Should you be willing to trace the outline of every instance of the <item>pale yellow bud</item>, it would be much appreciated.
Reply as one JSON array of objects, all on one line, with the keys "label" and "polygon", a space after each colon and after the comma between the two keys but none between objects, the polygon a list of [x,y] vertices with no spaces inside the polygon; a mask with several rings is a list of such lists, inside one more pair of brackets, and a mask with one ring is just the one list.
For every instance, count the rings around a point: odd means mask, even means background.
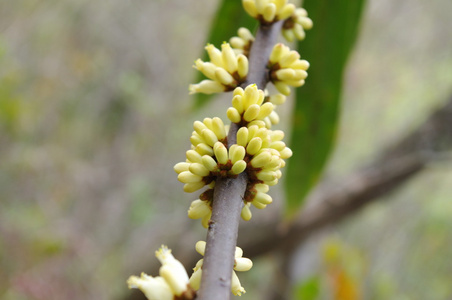
[{"label": "pale yellow bud", "polygon": [[290,52],[283,56],[281,58],[279,62],[280,67],[283,68],[290,68],[293,63],[300,59],[300,54],[296,51],[290,51]]},{"label": "pale yellow bud", "polygon": [[246,44],[244,40],[242,38],[238,37],[233,37],[231,38],[230,38],[229,42],[232,47],[236,49],[242,49],[244,48]]},{"label": "pale yellow bud", "polygon": [[280,120],[279,115],[274,111],[272,111],[268,117],[272,125],[273,124],[279,124]]},{"label": "pale yellow bud", "polygon": [[259,209],[263,209],[266,208],[267,205],[261,203],[256,201],[252,201],[251,204],[254,204],[252,205]]},{"label": "pale yellow bud", "polygon": [[259,154],[252,158],[250,162],[253,167],[256,168],[260,168],[264,166],[271,161],[271,159],[272,155],[267,151],[266,151],[259,153]]},{"label": "pale yellow bud", "polygon": [[216,117],[214,117],[212,121],[212,129],[214,132],[218,139],[223,139],[226,137],[227,133],[223,122],[220,118]]},{"label": "pale yellow bud", "polygon": [[248,221],[252,218],[252,214],[250,208],[251,203],[248,203],[244,205],[241,211],[241,218],[246,221]]},{"label": "pale yellow bud", "polygon": [[246,152],[251,155],[254,155],[261,149],[262,145],[262,139],[258,137],[253,137],[249,142],[246,148]]},{"label": "pale yellow bud", "polygon": [[275,72],[275,74],[278,80],[293,80],[295,76],[295,72],[293,69],[289,68],[283,68],[285,69],[280,69]]},{"label": "pale yellow bud", "polygon": [[202,130],[201,135],[206,142],[209,146],[213,146],[217,141],[218,143],[218,139],[214,132],[212,130],[205,128],[207,129]]},{"label": "pale yellow bud", "polygon": [[127,283],[129,288],[137,288],[141,290],[145,295],[149,299],[153,299],[170,300],[174,298],[173,292],[168,284],[165,279],[159,276],[157,277],[148,276],[148,275],[142,272],[141,277],[132,276],[128,278]]},{"label": "pale yellow bud", "polygon": [[261,15],[267,5],[269,4],[270,0],[255,0],[257,10]]},{"label": "pale yellow bud", "polygon": [[233,73],[238,70],[237,69],[237,58],[234,52],[231,47],[229,43],[223,43],[221,47],[222,47],[222,59],[224,63],[226,71],[227,71],[232,74]]},{"label": "pale yellow bud", "polygon": [[201,72],[208,78],[214,80],[215,80],[215,70],[217,66],[210,62],[204,62],[200,59],[198,59],[195,61],[195,65],[194,67]]},{"label": "pale yellow bud", "polygon": [[253,186],[255,187],[254,188],[258,191],[263,193],[267,193],[269,190],[269,186],[265,184],[257,184]]},{"label": "pale yellow bud", "polygon": [[264,8],[262,14],[263,17],[265,21],[269,22],[273,22],[276,14],[276,5],[273,3],[268,3]]},{"label": "pale yellow bud", "polygon": [[246,152],[244,147],[236,144],[233,144],[229,149],[229,158],[233,164],[238,161],[243,159],[245,156],[245,154]]},{"label": "pale yellow bud", "polygon": [[260,106],[257,104],[251,104],[246,110],[243,115],[243,119],[248,122],[250,122],[255,119],[259,114],[260,110]]},{"label": "pale yellow bud", "polygon": [[289,18],[294,12],[296,8],[294,4],[290,3],[288,4],[286,4],[279,12],[277,16],[278,20],[283,20]]},{"label": "pale yellow bud", "polygon": [[291,29],[283,29],[282,32],[283,37],[289,42],[290,42],[294,41],[295,37],[294,31]]},{"label": "pale yellow bud", "polygon": [[279,43],[274,46],[270,55],[269,61],[273,64],[274,64],[280,61],[280,59],[290,51],[288,47],[281,43]]},{"label": "pale yellow bud", "polygon": [[205,48],[209,56],[211,62],[217,66],[223,68],[224,66],[223,60],[222,58],[222,54],[220,50],[216,48],[213,44],[208,44]]},{"label": "pale yellow bud", "polygon": [[231,290],[233,294],[237,296],[241,296],[243,294],[241,293],[246,293],[245,289],[241,286],[240,282],[235,272],[233,270],[232,275]]},{"label": "pale yellow bud", "polygon": [[190,141],[193,146],[195,146],[201,143],[205,143],[205,142],[201,136],[195,131],[193,131],[192,134],[191,138],[190,136]]},{"label": "pale yellow bud", "polygon": [[201,182],[203,178],[204,177],[200,176],[194,174],[189,171],[182,171],[178,176],[178,180],[183,183],[188,183]]},{"label": "pale yellow bud", "polygon": [[248,258],[240,257],[236,257],[235,259],[234,270],[237,271],[244,272],[242,271],[247,271],[251,269],[253,265],[252,261]]},{"label": "pale yellow bud", "polygon": [[220,93],[225,91],[225,86],[220,83],[216,81],[210,80],[204,80],[197,84],[191,84],[189,87],[189,94],[199,93],[210,94],[216,93]]},{"label": "pale yellow bud", "polygon": [[287,84],[283,82],[278,81],[274,83],[274,85],[278,91],[282,94],[287,96],[290,95],[290,88]]},{"label": "pale yellow bud", "polygon": [[258,192],[253,200],[261,203],[267,205],[272,203],[272,199],[270,195],[266,194],[267,193]]},{"label": "pale yellow bud", "polygon": [[250,31],[246,28],[242,27],[238,29],[238,36],[244,40],[249,42],[250,41],[254,41],[254,37]]},{"label": "pale yellow bud", "polygon": [[231,170],[234,175],[237,175],[241,173],[246,169],[247,165],[245,161],[244,160],[240,160],[236,162],[235,162],[232,167]]},{"label": "pale yellow bud", "polygon": [[232,102],[232,106],[237,110],[239,114],[242,114],[244,110],[242,98],[242,96],[238,95],[237,95],[233,97]]},{"label": "pale yellow bud", "polygon": [[207,176],[211,173],[210,172],[203,164],[197,163],[192,163],[189,168],[189,171],[194,174],[200,176],[205,177],[203,176]]},{"label": "pale yellow bud", "polygon": [[193,127],[196,132],[197,133],[201,136],[202,135],[202,131],[205,129],[207,129],[207,126],[202,122],[197,120],[193,123]]},{"label": "pale yellow bud", "polygon": [[211,156],[205,155],[202,158],[202,163],[206,169],[212,172],[213,172],[217,171],[218,167],[217,163]]},{"label": "pale yellow bud", "polygon": [[259,180],[261,180],[265,182],[269,182],[272,181],[277,178],[276,175],[277,174],[273,171],[261,171],[257,173],[256,176]]},{"label": "pale yellow bud", "polygon": [[259,126],[255,125],[249,125],[248,128],[248,141],[252,139],[254,137],[255,137],[260,128]]},{"label": "pale yellow bud", "polygon": [[223,143],[219,142],[218,142],[214,144],[214,152],[218,162],[221,164],[226,164],[228,160],[228,152],[226,148]]},{"label": "pale yellow bud", "polygon": [[257,103],[259,99],[259,94],[258,89],[256,84],[250,84],[252,85],[248,85],[245,89],[244,94],[242,98],[244,108],[248,108],[249,106],[253,104],[257,104]]},{"label": "pale yellow bud", "polygon": [[265,102],[260,108],[259,114],[257,115],[256,119],[263,119],[268,116],[270,115],[273,110],[273,104],[269,102]]},{"label": "pale yellow bud", "polygon": [[244,95],[244,90],[240,87],[236,87],[233,92],[233,96],[239,95],[242,96]]},{"label": "pale yellow bud", "polygon": [[174,171],[179,174],[180,173],[184,171],[188,171],[189,169],[190,163],[186,162],[179,162],[181,163],[177,163],[174,167]]},{"label": "pale yellow bud", "polygon": [[188,211],[188,217],[191,219],[198,219],[202,218],[207,215],[211,214],[211,208],[207,202],[199,199],[197,199],[192,202]]},{"label": "pale yellow bud", "polygon": [[195,248],[198,253],[202,255],[206,254],[205,253],[206,246],[206,242],[204,241],[199,241],[195,244]]},{"label": "pale yellow bud", "polygon": [[244,127],[241,127],[237,132],[237,144],[243,147],[247,147],[246,146],[248,142],[248,128]]},{"label": "pale yellow bud", "polygon": [[291,68],[296,69],[306,70],[308,69],[310,65],[308,61],[304,60],[296,60],[291,66]]},{"label": "pale yellow bud", "polygon": [[241,115],[240,114],[235,107],[229,107],[227,111],[227,116],[230,121],[234,123],[240,123],[241,119]]},{"label": "pale yellow bud", "polygon": [[205,185],[206,184],[202,181],[199,182],[190,183],[186,183],[183,188],[184,192],[191,193],[192,193],[204,187]]},{"label": "pale yellow bud", "polygon": [[283,140],[285,135],[283,131],[281,130],[274,130],[270,132],[270,136],[272,141],[279,141]]},{"label": "pale yellow bud", "polygon": [[197,145],[196,145],[194,149],[197,152],[202,156],[204,155],[208,155],[212,156],[213,155],[213,151],[212,147],[205,143],[201,143]]},{"label": "pale yellow bud", "polygon": [[190,278],[190,286],[195,290],[199,290],[201,282],[202,273],[202,269],[201,268],[197,268],[199,269],[195,270]]},{"label": "pale yellow bud", "polygon": [[302,25],[300,24],[294,24],[294,27],[292,31],[291,31],[295,37],[299,40],[303,40],[305,38],[306,34],[304,30]]},{"label": "pale yellow bud", "polygon": [[189,150],[186,152],[186,156],[189,161],[193,163],[196,162],[201,163],[202,156],[197,152],[194,150]]},{"label": "pale yellow bud", "polygon": [[248,60],[246,56],[242,54],[239,54],[237,57],[237,71],[240,77],[240,78],[244,78],[247,76],[249,69],[249,64]]},{"label": "pale yellow bud", "polygon": [[258,14],[257,7],[256,9],[256,4],[254,0],[242,0],[242,4],[245,10],[251,17],[256,18],[257,18]]},{"label": "pale yellow bud", "polygon": [[235,81],[231,74],[228,73],[225,69],[218,67],[215,71],[215,76],[218,81],[224,85],[231,85],[236,82]]},{"label": "pale yellow bud", "polygon": [[287,147],[285,148],[281,151],[280,152],[280,157],[283,159],[287,159],[291,157],[292,155],[293,154],[291,149]]},{"label": "pale yellow bud", "polygon": [[252,121],[248,124],[249,126],[254,125],[258,127],[259,128],[266,128],[266,125],[264,121],[262,120],[254,120]]}]

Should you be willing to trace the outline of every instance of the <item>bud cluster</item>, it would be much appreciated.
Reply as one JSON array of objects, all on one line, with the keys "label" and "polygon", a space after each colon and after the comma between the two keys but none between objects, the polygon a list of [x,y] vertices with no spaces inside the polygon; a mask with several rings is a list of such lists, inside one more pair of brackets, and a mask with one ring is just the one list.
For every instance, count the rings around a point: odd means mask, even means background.
[{"label": "bud cluster", "polygon": [[194,68],[203,73],[208,79],[204,80],[197,84],[193,84],[189,86],[190,94],[197,93],[202,93],[209,94],[230,91],[245,81],[248,71],[248,60],[246,56],[242,54],[237,54],[232,48],[230,44],[225,42],[221,47],[221,51],[211,44],[209,44],[205,47],[211,62],[205,62],[200,59],[196,60],[195,63]]},{"label": "bud cluster", "polygon": [[270,79],[279,92],[285,95],[290,95],[290,86],[295,87],[299,87],[303,85],[308,74],[306,72],[309,67],[309,62],[300,59],[300,54],[296,51],[292,50],[283,44],[279,43],[274,46],[270,55],[268,66],[270,70]]},{"label": "bud cluster", "polygon": [[308,16],[307,11],[303,8],[297,8],[290,18],[284,21],[282,30],[282,34],[287,41],[292,42],[295,38],[302,41],[305,37],[305,30],[308,30],[312,28],[313,24],[312,20]]},{"label": "bud cluster", "polygon": [[234,51],[237,55],[242,54],[248,57],[251,46],[255,39],[251,32],[246,28],[242,27],[238,29],[238,36],[233,36],[235,37],[230,38],[229,42]]},{"label": "bud cluster", "polygon": [[284,20],[288,18],[292,15],[295,10],[295,5],[287,2],[287,0],[242,0],[242,3],[245,10],[251,17],[258,19],[261,23],[266,24],[270,24],[280,20]]}]

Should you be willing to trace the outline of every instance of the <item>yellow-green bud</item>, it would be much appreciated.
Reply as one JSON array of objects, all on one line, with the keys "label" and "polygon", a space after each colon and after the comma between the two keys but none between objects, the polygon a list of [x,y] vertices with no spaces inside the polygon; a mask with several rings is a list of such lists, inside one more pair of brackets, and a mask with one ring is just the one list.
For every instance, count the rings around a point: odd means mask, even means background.
[{"label": "yellow-green bud", "polygon": [[237,71],[237,58],[234,52],[231,47],[229,43],[223,43],[221,47],[222,47],[222,59],[225,65],[225,70],[232,74],[236,71]]},{"label": "yellow-green bud", "polygon": [[249,64],[248,60],[246,56],[242,54],[239,54],[237,57],[237,71],[240,77],[240,78],[244,78],[247,76],[249,69]]},{"label": "yellow-green bud", "polygon": [[207,129],[202,130],[202,131],[201,135],[209,146],[213,146],[217,141],[218,143],[218,139],[214,132],[212,130],[205,128]]},{"label": "yellow-green bud", "polygon": [[243,104],[242,97],[241,95],[237,95],[233,97],[232,102],[232,106],[237,110],[239,114],[242,114],[244,110]]},{"label": "yellow-green bud", "polygon": [[212,147],[204,143],[199,143],[201,144],[196,145],[194,149],[197,152],[202,156],[204,155],[208,155],[212,156],[213,155],[213,151]]},{"label": "yellow-green bud", "polygon": [[234,123],[240,123],[241,119],[241,115],[240,114],[235,107],[229,107],[226,114],[229,120]]},{"label": "yellow-green bud", "polygon": [[255,118],[259,119],[263,119],[268,116],[270,115],[273,110],[274,107],[272,103],[268,102],[266,103],[264,103],[260,108],[260,110],[258,116]]},{"label": "yellow-green bud", "polygon": [[252,218],[252,214],[250,208],[249,208],[251,204],[252,203],[248,203],[244,205],[241,211],[241,216],[243,220],[248,221]]},{"label": "yellow-green bud", "polygon": [[183,188],[184,191],[188,193],[191,193],[196,191],[204,187],[205,185],[206,184],[202,181],[198,182],[190,183],[186,183]]},{"label": "yellow-green bud", "polygon": [[205,177],[203,176],[207,176],[211,173],[210,172],[203,164],[197,163],[192,163],[189,168],[189,171],[194,174],[200,176]]},{"label": "yellow-green bud", "polygon": [[262,145],[262,139],[258,137],[253,137],[249,142],[246,148],[246,152],[251,155],[254,155],[261,149]]},{"label": "yellow-green bud", "polygon": [[217,163],[211,156],[205,155],[202,158],[202,163],[206,169],[212,172],[217,171],[218,167]]},{"label": "yellow-green bud", "polygon": [[273,171],[261,171],[256,174],[256,176],[257,178],[266,182],[272,181],[277,178],[277,174]]},{"label": "yellow-green bud", "polygon": [[250,164],[255,168],[260,168],[264,166],[270,162],[272,156],[269,151],[263,151],[251,159]]},{"label": "yellow-green bud", "polygon": [[234,175],[237,175],[241,173],[246,169],[247,165],[245,161],[244,160],[240,160],[236,162],[235,162],[232,167],[231,170]]},{"label": "yellow-green bud", "polygon": [[220,67],[218,67],[215,71],[215,76],[217,80],[221,83],[225,85],[232,85],[235,81],[231,74],[230,74],[224,69]]},{"label": "yellow-green bud", "polygon": [[272,199],[270,195],[266,194],[267,193],[258,192],[253,200],[261,203],[267,205],[272,203]]},{"label": "yellow-green bud", "polygon": [[279,81],[275,82],[274,81],[274,85],[278,91],[282,94],[287,96],[290,95],[290,88],[286,83]]},{"label": "yellow-green bud", "polygon": [[202,181],[203,177],[201,176],[196,175],[189,171],[183,171],[178,175],[178,179],[180,182],[187,183],[191,183],[198,182]]},{"label": "yellow-green bud", "polygon": [[217,66],[218,67],[224,67],[224,63],[222,58],[222,54],[220,50],[215,47],[214,45],[210,44],[208,44],[205,48],[209,56],[211,62]]},{"label": "yellow-green bud", "polygon": [[214,152],[218,162],[221,164],[226,164],[228,160],[228,152],[226,148],[223,143],[219,142],[216,142],[214,145]]},{"label": "yellow-green bud", "polygon": [[257,104],[253,104],[248,107],[243,115],[243,119],[248,122],[250,122],[255,119],[258,115],[260,111],[260,106]]},{"label": "yellow-green bud", "polygon": [[188,171],[189,169],[190,163],[186,162],[179,162],[181,163],[177,163],[174,167],[174,171],[179,174],[180,173],[184,171]]},{"label": "yellow-green bud", "polygon": [[237,132],[237,144],[243,147],[246,147],[248,142],[248,128],[244,127],[241,127]]},{"label": "yellow-green bud", "polygon": [[268,22],[272,22],[274,20],[276,13],[276,8],[275,4],[271,3],[270,3],[266,5],[263,10],[263,16],[264,20]]}]

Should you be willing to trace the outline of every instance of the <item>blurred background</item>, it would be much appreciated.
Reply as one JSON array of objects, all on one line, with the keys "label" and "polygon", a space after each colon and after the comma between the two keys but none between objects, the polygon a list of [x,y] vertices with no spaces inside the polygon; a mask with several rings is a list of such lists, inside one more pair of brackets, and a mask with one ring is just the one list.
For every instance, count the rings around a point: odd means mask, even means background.
[{"label": "blurred background", "polygon": [[[172,168],[175,163],[184,160],[194,119],[217,116],[225,118],[230,99],[226,94],[199,111],[191,111],[192,97],[188,95],[188,85],[194,78],[193,61],[201,55],[210,23],[217,7],[217,1],[199,0],[176,1],[172,0],[18,0],[0,2],[0,299],[139,299],[140,295],[127,289],[125,282],[129,275],[152,271],[156,261],[153,252],[166,243],[178,258],[189,260],[194,253],[194,241],[206,239],[199,221],[188,220],[185,211],[198,194],[184,194]],[[341,222],[316,233],[300,247],[290,269],[295,299],[451,299],[452,251],[452,155],[435,162],[392,193]],[[389,145],[415,129],[436,109],[452,97],[452,2],[448,0],[371,0],[366,3],[357,43],[347,67],[340,129],[336,149],[327,168],[325,179],[339,178],[371,162]],[[256,258],[253,270],[239,276],[247,292],[241,299],[265,299],[266,292],[274,279],[276,259],[270,254]],[[275,209],[281,206],[282,192],[274,187]],[[253,220],[268,217],[266,211],[254,211]],[[280,111],[282,117],[289,112],[292,103]]]}]

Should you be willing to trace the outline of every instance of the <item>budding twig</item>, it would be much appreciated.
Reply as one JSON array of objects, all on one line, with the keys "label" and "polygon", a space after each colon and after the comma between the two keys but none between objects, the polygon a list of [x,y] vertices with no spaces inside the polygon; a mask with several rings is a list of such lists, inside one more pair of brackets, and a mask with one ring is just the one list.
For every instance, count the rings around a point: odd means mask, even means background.
[{"label": "budding twig", "polygon": [[[243,198],[247,183],[247,175],[242,173],[236,178],[219,178],[216,183],[215,188],[212,211],[212,215],[207,234],[201,286],[199,292],[198,299],[203,300],[213,299],[222,300],[228,300],[230,297],[232,269],[234,262],[234,255],[237,239],[240,214],[243,203]],[[261,25],[259,28],[249,54],[249,71],[246,82],[242,84],[242,88],[254,82],[260,89],[264,89],[269,80],[268,72],[266,68],[271,51],[281,30],[283,21],[279,21],[270,25]],[[228,135],[228,147],[236,143],[236,135],[239,128],[237,124],[232,123]]]}]

